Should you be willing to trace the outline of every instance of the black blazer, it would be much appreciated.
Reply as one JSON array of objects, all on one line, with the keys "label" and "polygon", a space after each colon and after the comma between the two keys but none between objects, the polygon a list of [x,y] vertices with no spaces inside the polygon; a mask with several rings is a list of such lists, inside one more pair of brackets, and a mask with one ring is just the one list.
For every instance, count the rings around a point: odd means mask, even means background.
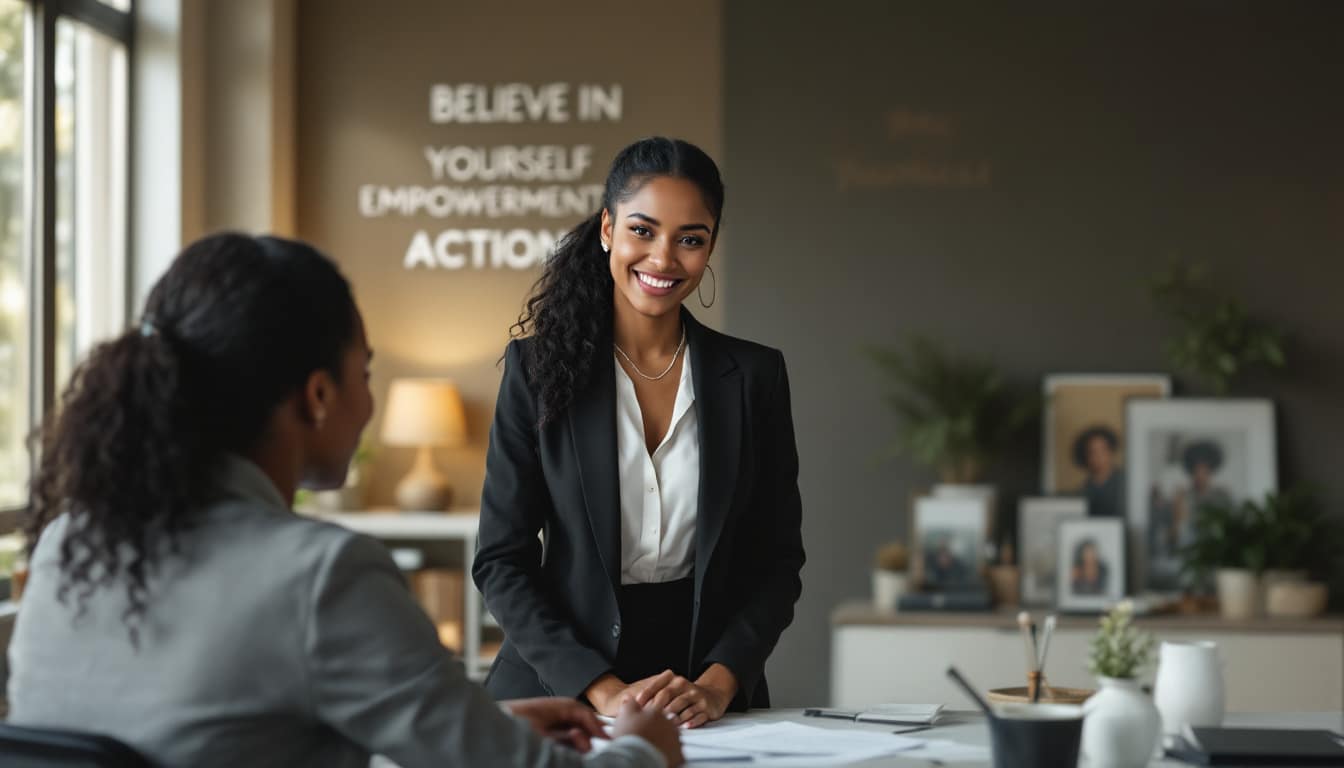
[{"label": "black blazer", "polygon": [[[579,697],[594,680],[612,669],[622,628],[617,599],[621,552],[614,365],[610,362],[610,338],[599,339],[587,383],[565,414],[537,430],[538,405],[523,365],[525,339],[511,341],[505,354],[505,369],[490,438],[473,577],[506,637],[485,685],[497,699],[547,695]],[[695,552],[691,658],[686,665],[694,678],[715,661],[731,669],[740,685],[732,709],[770,706],[763,668],[782,631],[790,624],[801,589],[800,571],[805,559],[801,538],[801,505],[797,482],[798,463],[784,360],[779,351],[715,332],[700,324],[683,308],[698,414],[701,465]]]}]

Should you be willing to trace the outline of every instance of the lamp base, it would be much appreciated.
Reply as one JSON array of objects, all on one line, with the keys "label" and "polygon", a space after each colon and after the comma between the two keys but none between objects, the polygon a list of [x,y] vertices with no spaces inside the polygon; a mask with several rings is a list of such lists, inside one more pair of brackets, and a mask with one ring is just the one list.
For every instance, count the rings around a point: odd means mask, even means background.
[{"label": "lamp base", "polygon": [[398,507],[405,511],[442,511],[448,508],[452,499],[452,488],[442,474],[434,468],[428,446],[421,446],[415,464],[405,477],[398,483],[394,493]]},{"label": "lamp base", "polygon": [[399,482],[395,490],[395,497],[398,507],[404,511],[442,511],[448,508],[452,499],[452,488],[445,482],[438,484],[420,482],[418,478],[409,475]]}]

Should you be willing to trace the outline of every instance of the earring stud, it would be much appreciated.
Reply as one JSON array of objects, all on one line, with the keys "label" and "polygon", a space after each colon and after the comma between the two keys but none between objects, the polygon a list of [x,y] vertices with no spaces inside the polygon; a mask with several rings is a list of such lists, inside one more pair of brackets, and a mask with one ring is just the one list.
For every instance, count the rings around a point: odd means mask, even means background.
[{"label": "earring stud", "polygon": [[607,242],[603,241],[602,243],[601,241],[601,247],[604,252],[609,252],[610,248],[609,244]]}]

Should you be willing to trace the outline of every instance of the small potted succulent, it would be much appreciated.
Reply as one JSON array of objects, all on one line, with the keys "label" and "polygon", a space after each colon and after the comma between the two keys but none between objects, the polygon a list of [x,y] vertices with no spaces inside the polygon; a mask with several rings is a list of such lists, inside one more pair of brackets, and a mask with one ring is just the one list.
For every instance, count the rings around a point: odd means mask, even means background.
[{"label": "small potted succulent", "polygon": [[1161,716],[1151,697],[1141,689],[1138,677],[1151,661],[1154,638],[1134,627],[1132,604],[1124,600],[1101,619],[1099,630],[1090,643],[1089,670],[1098,679],[1099,691],[1085,702],[1082,746],[1090,765],[1117,768],[1147,765],[1157,745],[1161,727]]},{"label": "small potted succulent", "polygon": [[902,541],[896,540],[883,546],[877,551],[872,576],[873,606],[880,611],[895,611],[901,595],[908,590],[908,550]]}]

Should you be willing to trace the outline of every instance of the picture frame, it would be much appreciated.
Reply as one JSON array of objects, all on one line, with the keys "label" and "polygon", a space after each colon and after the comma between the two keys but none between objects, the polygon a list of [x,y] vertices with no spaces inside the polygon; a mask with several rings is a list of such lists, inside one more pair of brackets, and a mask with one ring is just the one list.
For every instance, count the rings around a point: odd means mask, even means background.
[{"label": "picture frame", "polygon": [[1265,399],[1181,398],[1165,400],[1131,400],[1127,407],[1127,431],[1130,441],[1127,517],[1130,539],[1131,564],[1135,590],[1171,594],[1182,590],[1180,549],[1192,540],[1194,516],[1201,504],[1213,502],[1239,503],[1278,490],[1274,405]]},{"label": "picture frame", "polygon": [[1018,504],[1018,528],[1016,549],[1020,571],[1020,600],[1026,606],[1049,606],[1055,603],[1058,555],[1057,544],[1057,528],[1060,521],[1066,519],[1081,519],[1087,516],[1087,501],[1080,497],[1023,497]]},{"label": "picture frame", "polygon": [[915,499],[912,520],[912,534],[915,578],[922,588],[935,591],[952,591],[983,587],[987,560],[985,546],[992,529],[992,508],[988,498],[980,496],[953,497],[941,496],[922,496]]},{"label": "picture frame", "polygon": [[1043,379],[1044,392],[1041,490],[1044,495],[1074,494],[1088,499],[1090,516],[1124,517],[1126,513],[1124,468],[1127,449],[1125,404],[1132,398],[1167,398],[1171,392],[1171,379],[1167,375],[1138,373],[1104,374],[1050,374]]},{"label": "picture frame", "polygon": [[1126,581],[1125,521],[1118,518],[1093,518],[1062,519],[1058,524],[1057,532],[1056,608],[1062,612],[1103,612],[1124,598]]}]

